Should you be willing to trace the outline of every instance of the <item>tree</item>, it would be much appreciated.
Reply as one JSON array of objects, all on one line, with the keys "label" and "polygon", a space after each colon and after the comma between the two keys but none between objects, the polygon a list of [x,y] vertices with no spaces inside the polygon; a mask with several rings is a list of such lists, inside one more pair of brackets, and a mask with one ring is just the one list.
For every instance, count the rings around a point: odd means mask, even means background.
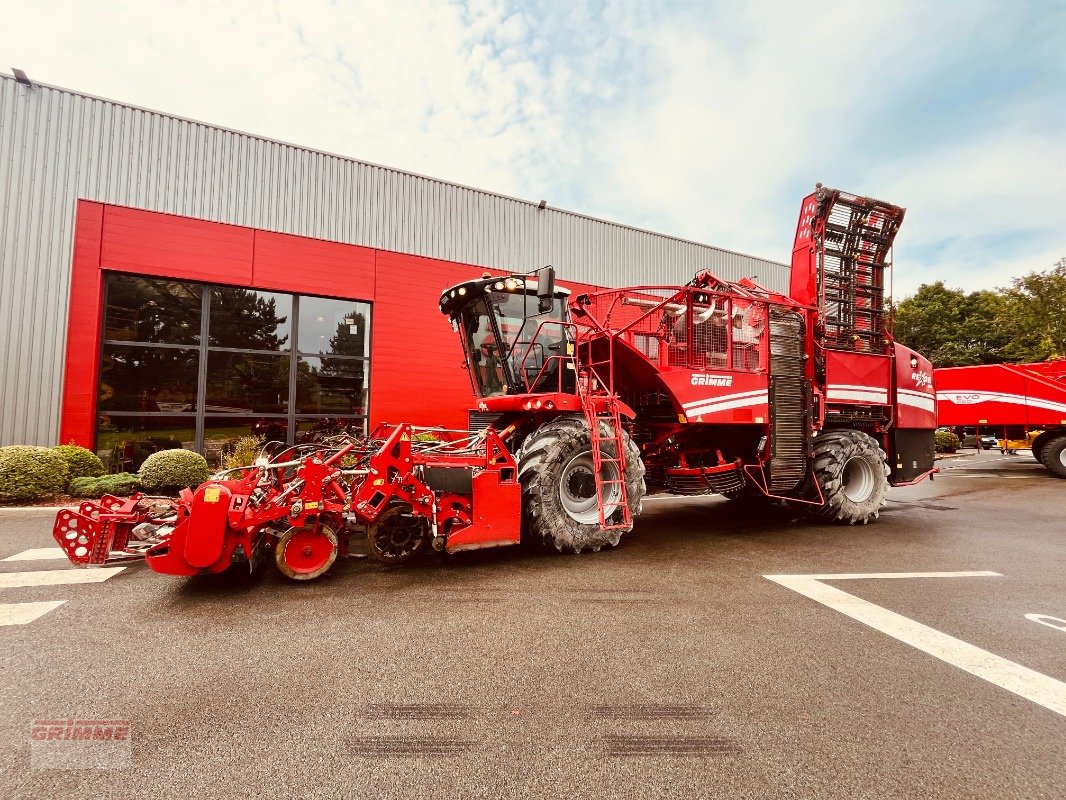
[{"label": "tree", "polygon": [[1006,347],[1008,359],[1025,362],[1031,362],[1066,356],[1066,258],[1061,258],[1052,268],[1043,272],[1035,271],[1012,281],[1012,287],[1002,290],[1006,303],[1006,310],[1013,323],[1012,335]]},{"label": "tree", "polygon": [[982,290],[969,293],[946,287],[942,281],[931,284],[923,284],[916,294],[901,301],[894,311],[894,333],[896,340],[928,357],[935,366],[958,366],[998,362],[1006,359],[1007,347],[1014,333],[1007,310],[1008,302],[1003,295],[994,291]]}]

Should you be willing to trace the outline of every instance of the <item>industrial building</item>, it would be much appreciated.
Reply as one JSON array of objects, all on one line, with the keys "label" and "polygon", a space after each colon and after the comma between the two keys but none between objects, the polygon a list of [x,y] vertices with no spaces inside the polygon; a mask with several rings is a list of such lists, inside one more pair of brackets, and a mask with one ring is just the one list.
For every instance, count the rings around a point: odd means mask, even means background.
[{"label": "industrial building", "polygon": [[292,441],[323,430],[362,430],[384,420],[465,427],[472,394],[458,339],[436,307],[442,288],[488,271],[525,272],[552,263],[562,283],[573,288],[638,284],[681,284],[704,268],[730,280],[752,275],[771,288],[787,290],[788,268],[783,264],[368,163],[0,74],[0,445],[76,443],[95,449],[112,470],[133,469],[153,450],[179,446],[214,456],[243,432]]}]

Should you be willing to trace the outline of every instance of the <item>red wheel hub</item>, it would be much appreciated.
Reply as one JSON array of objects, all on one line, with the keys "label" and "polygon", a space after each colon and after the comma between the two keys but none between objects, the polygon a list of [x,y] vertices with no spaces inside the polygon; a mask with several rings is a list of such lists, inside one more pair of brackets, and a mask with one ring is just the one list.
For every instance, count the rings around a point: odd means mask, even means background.
[{"label": "red wheel hub", "polygon": [[291,531],[279,541],[278,565],[282,572],[291,578],[299,580],[317,577],[326,571],[336,559],[338,546],[336,536],[328,529],[323,527],[318,530],[310,527]]}]

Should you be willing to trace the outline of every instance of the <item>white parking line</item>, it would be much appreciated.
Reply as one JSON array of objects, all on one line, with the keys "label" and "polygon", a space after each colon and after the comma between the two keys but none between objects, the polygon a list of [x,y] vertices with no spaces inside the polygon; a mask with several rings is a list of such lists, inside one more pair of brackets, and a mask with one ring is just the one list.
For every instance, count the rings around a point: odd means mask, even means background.
[{"label": "white parking line", "polygon": [[0,589],[71,584],[81,584],[102,582],[124,570],[125,567],[54,570],[0,573]]},{"label": "white parking line", "polygon": [[47,547],[43,548],[32,548],[0,560],[4,562],[11,562],[20,561],[64,559],[66,555],[62,549],[58,547]]},{"label": "white parking line", "polygon": [[1037,623],[1059,630],[1066,632],[1066,620],[1046,615],[1036,614],[1026,614],[1025,618]]},{"label": "white parking line", "polygon": [[57,601],[33,602],[8,604],[0,604],[0,626],[24,625],[36,619],[63,604],[65,600]]},{"label": "white parking line", "polygon": [[976,572],[885,573],[831,575],[764,575],[769,579],[892,637],[1059,714],[1066,716],[1066,683],[1044,675],[822,582],[826,580],[837,580],[889,578],[916,578],[993,577],[999,573],[982,571]]}]

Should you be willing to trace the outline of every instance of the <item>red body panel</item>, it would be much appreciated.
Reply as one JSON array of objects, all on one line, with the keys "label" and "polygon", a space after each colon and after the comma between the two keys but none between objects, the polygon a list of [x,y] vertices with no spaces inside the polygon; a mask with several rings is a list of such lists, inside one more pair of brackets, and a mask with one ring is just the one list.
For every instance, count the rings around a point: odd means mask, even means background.
[{"label": "red body panel", "polygon": [[512,473],[510,480],[502,480],[499,471],[486,471],[476,476],[472,482],[472,506],[473,512],[471,524],[448,537],[446,550],[450,553],[459,551],[485,548],[519,543],[520,539],[521,507],[521,487]]},{"label": "red body panel", "polygon": [[715,370],[706,372],[677,369],[662,374],[662,379],[681,406],[688,422],[725,424],[740,423],[764,424],[769,418],[768,405],[768,379],[767,374],[724,370]]},{"label": "red body panel", "polygon": [[1032,428],[1066,425],[1066,383],[1055,379],[1061,372],[1061,362],[1048,362],[1043,364],[1023,365],[1000,364],[936,369],[935,374],[938,418],[940,425],[959,426],[1022,426]]},{"label": "red body panel", "polygon": [[936,395],[933,380],[934,371],[928,359],[905,347],[896,343],[896,366],[895,385],[896,407],[896,425],[900,428],[913,428],[924,429],[935,428],[937,424],[936,411]]},{"label": "red body panel", "polygon": [[230,505],[231,493],[228,487],[218,484],[205,484],[196,491],[190,510],[190,518],[187,522],[188,529],[183,548],[185,561],[193,567],[206,568],[217,562],[223,552],[227,527],[227,513]]},{"label": "red body panel", "polygon": [[890,356],[864,354],[832,350],[827,350],[826,355],[826,400],[828,404],[889,405],[889,388],[891,384],[891,360]]},{"label": "red body panel", "polygon": [[790,281],[790,297],[804,306],[816,306],[818,301],[816,281],[815,262],[816,255],[812,224],[814,220],[817,208],[816,194],[812,193],[803,200],[798,221],[791,264]]}]

